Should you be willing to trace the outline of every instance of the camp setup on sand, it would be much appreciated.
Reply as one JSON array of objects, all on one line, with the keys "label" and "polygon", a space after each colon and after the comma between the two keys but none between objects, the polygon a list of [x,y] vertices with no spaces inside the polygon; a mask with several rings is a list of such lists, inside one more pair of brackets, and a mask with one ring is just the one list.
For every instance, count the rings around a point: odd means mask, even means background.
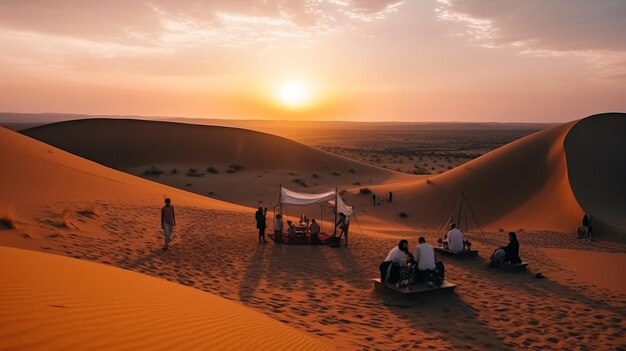
[{"label": "camp setup on sand", "polygon": [[[352,207],[346,204],[339,194],[335,187],[335,190],[322,193],[302,193],[293,191],[285,188],[281,184],[279,195],[278,205],[274,207],[274,215],[279,214],[283,215],[284,229],[282,235],[282,240],[278,240],[273,233],[269,235],[276,243],[307,245],[320,245],[333,243],[338,244],[340,240],[332,240],[338,236],[336,224],[341,214],[346,216],[346,223],[349,223],[349,217],[354,215]],[[296,233],[295,238],[290,238],[287,224],[288,210],[288,205],[293,205],[302,207],[307,206],[320,205],[320,217],[316,222],[319,226],[320,230],[317,241],[314,241],[310,231],[311,221],[307,215],[301,215],[299,221],[293,223]],[[328,221],[332,221],[330,231],[324,231],[324,218]],[[346,246],[348,242],[348,237],[347,233],[342,233]],[[333,214],[328,214],[324,217],[324,212],[331,210]]]},{"label": "camp setup on sand", "polygon": [[[448,227],[451,223],[456,223],[456,225],[465,235],[474,231],[482,236],[484,233],[464,193],[461,193],[459,200],[452,209],[450,215],[443,224],[439,231],[442,235],[442,237],[447,233]],[[471,250],[471,243],[464,245],[464,249],[461,251],[452,251],[447,246],[447,242],[441,240],[438,247],[435,247],[435,251],[443,255],[460,258],[474,257],[478,256],[478,250]]]}]

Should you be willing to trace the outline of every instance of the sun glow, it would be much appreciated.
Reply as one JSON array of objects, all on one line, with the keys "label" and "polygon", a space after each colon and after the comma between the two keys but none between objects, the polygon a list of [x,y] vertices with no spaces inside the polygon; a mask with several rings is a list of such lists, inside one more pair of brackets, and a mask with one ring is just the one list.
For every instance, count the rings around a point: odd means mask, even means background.
[{"label": "sun glow", "polygon": [[278,90],[278,97],[281,103],[285,106],[293,108],[302,107],[310,103],[311,97],[311,93],[309,87],[299,81],[290,81],[280,86]]}]

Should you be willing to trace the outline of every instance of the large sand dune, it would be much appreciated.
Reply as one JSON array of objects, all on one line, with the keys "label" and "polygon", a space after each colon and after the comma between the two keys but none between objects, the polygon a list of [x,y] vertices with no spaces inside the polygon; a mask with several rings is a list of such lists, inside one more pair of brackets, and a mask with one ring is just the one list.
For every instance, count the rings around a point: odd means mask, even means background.
[{"label": "large sand dune", "polygon": [[626,113],[611,113],[598,115],[581,120],[573,126],[565,138],[564,145],[567,158],[569,181],[575,196],[581,206],[592,218],[592,225],[597,232],[613,232],[626,233],[626,118]]},{"label": "large sand dune", "polygon": [[[268,205],[277,198],[279,184],[305,191],[325,191],[336,186],[343,187],[351,186],[355,183],[370,184],[379,184],[395,179],[410,179],[411,176],[379,168],[324,152],[278,136],[237,128],[150,121],[115,119],[93,119],[63,122],[37,127],[23,132],[27,135],[72,153],[110,167],[139,175],[154,165],[165,173],[151,179],[156,181],[224,200],[252,206],[260,204]],[[187,171],[193,167],[202,176],[186,176]],[[244,169],[237,171],[229,165],[242,165]],[[219,173],[214,174],[206,170],[211,166]],[[177,170],[177,174],[171,174],[173,169]]]},{"label": "large sand dune", "polygon": [[[489,230],[546,230],[570,233],[575,232],[583,215],[583,208],[602,224],[596,233],[601,234],[604,225],[610,225],[623,233],[625,229],[623,213],[626,209],[626,193],[622,179],[626,166],[623,154],[626,114],[603,114],[557,126],[523,138],[504,146],[443,174],[422,180],[375,187],[378,192],[394,191],[398,200],[393,206],[384,206],[369,212],[380,215],[386,213],[388,218],[397,218],[401,209],[409,215],[408,219],[396,221],[424,228],[433,228],[443,225],[463,191],[466,195],[479,223]],[[365,206],[369,200],[356,195],[351,201]],[[474,222],[469,213],[467,220],[472,226]],[[460,220],[465,223],[466,219],[464,214]]]},{"label": "large sand dune", "polygon": [[70,349],[99,350],[331,350],[328,346],[257,312],[220,297],[187,287],[112,267],[49,254],[4,247],[0,247],[0,264],[4,267],[0,279],[0,349],[13,350],[65,350]]},{"label": "large sand dune", "polygon": [[[364,350],[431,349],[435,350],[578,349],[614,349],[624,345],[624,284],[603,286],[604,280],[578,281],[566,272],[577,269],[576,265],[552,260],[539,248],[556,247],[598,252],[598,257],[612,266],[613,256],[623,261],[624,245],[576,241],[572,235],[555,235],[551,233],[524,233],[521,237],[523,258],[531,262],[531,269],[544,272],[549,279],[535,280],[530,273],[511,275],[486,269],[484,257],[471,261],[446,260],[448,278],[460,284],[456,295],[409,302],[392,295],[373,293],[369,278],[378,275],[378,264],[401,237],[409,238],[412,248],[416,243],[414,231],[387,230],[385,237],[367,229],[362,237],[355,229],[349,247],[334,249],[323,247],[258,244],[251,209],[208,199],[115,171],[13,132],[0,129],[0,156],[8,167],[0,168],[0,190],[12,197],[0,197],[0,206],[12,208],[16,229],[0,228],[0,244],[49,252],[107,264],[194,287],[239,302],[283,323],[324,340],[338,350]],[[33,312],[27,308],[43,305],[69,306],[61,303],[47,301],[39,290],[30,291],[33,295],[18,294],[8,286],[2,303],[13,306],[10,312],[25,308],[19,322],[14,321],[15,312],[3,316],[11,328],[0,328],[5,332],[21,326],[30,328],[23,333],[32,340],[41,340],[55,330],[36,326],[50,316],[62,319],[81,310],[51,306]],[[165,192],[172,197],[177,208],[178,224],[170,251],[160,251],[159,209]],[[127,296],[130,307],[121,302],[110,311],[134,317],[159,293],[161,282],[146,290],[156,292],[143,298]],[[61,277],[71,288],[55,296],[71,302],[83,296],[92,296],[100,302],[109,302],[107,293],[94,295],[67,277]],[[501,234],[490,233],[485,236],[468,235],[476,247],[484,254],[502,241]],[[36,267],[18,267],[6,277],[24,282],[37,274],[30,275]],[[196,335],[203,341],[209,332],[188,323],[189,329],[182,330],[169,326],[176,335]],[[4,253],[11,263],[3,263],[5,268],[37,261]],[[99,323],[109,317],[95,309],[94,318],[84,325],[101,331]],[[204,309],[201,303],[181,292],[182,299],[174,301]],[[143,338],[138,341],[125,334],[126,342],[132,346],[155,339]],[[381,228],[392,229],[392,224],[381,215],[377,220]],[[65,323],[67,333],[71,334],[83,327]],[[381,206],[381,212],[403,203]],[[171,310],[166,306],[159,310],[166,316]],[[432,242],[436,236],[426,232],[427,239]],[[616,277],[624,276],[616,264]],[[102,281],[100,287],[116,288]],[[96,347],[99,340],[85,341]],[[51,279],[43,276],[42,283]]]}]

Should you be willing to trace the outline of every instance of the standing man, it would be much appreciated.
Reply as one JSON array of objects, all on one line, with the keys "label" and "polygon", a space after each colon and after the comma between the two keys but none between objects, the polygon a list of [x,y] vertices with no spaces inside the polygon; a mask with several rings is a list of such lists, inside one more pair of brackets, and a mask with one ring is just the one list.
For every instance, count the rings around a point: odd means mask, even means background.
[{"label": "standing man", "polygon": [[393,199],[393,194],[390,190],[389,192],[389,203],[392,203]]},{"label": "standing man", "polygon": [[376,206],[376,194],[374,193],[372,193],[373,205],[375,208]]},{"label": "standing man", "polygon": [[170,198],[165,198],[165,205],[161,211],[161,225],[164,232],[164,245],[161,250],[169,250],[169,242],[171,241],[173,233],[173,229],[176,224],[175,219],[174,208],[171,204]]},{"label": "standing man", "polygon": [[256,225],[256,226],[259,231],[259,242],[262,243],[266,243],[265,237],[266,221],[266,216],[267,208],[263,209],[263,207],[259,207],[257,212],[255,213]]}]

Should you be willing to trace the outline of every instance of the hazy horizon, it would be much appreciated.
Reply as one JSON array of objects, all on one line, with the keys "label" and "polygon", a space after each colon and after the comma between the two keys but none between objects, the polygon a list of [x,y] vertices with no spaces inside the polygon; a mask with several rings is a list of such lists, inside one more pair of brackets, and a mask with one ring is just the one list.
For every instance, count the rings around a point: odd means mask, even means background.
[{"label": "hazy horizon", "polygon": [[582,0],[526,1],[431,0],[417,1],[384,0],[270,1],[113,1],[25,1],[0,3],[0,43],[5,49],[0,60],[0,110],[22,113],[57,113],[102,115],[167,116],[216,119],[263,120],[387,121],[389,117],[396,122],[482,122],[559,123],[606,111],[626,111],[626,47],[623,35],[626,31],[626,2],[617,0],[586,1]]}]

